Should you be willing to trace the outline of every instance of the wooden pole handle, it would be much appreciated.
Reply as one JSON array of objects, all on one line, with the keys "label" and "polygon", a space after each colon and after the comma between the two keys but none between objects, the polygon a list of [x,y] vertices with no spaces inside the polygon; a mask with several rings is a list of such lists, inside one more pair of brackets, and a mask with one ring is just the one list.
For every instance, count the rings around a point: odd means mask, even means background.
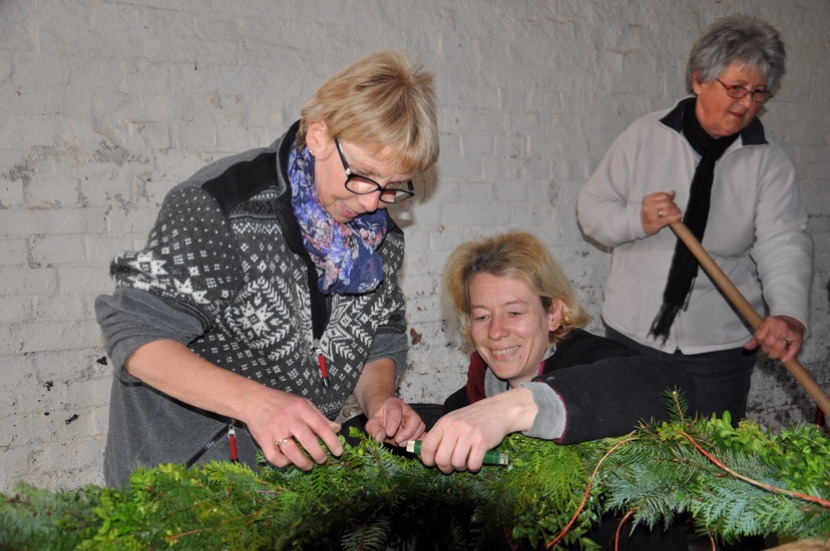
[{"label": "wooden pole handle", "polygon": [[[671,223],[670,227],[681,241],[686,245],[704,269],[739,312],[751,325],[753,329],[758,327],[763,320],[754,308],[720,268],[714,260],[702,246],[700,242],[683,223],[678,221]],[[826,415],[830,417],[830,399],[798,361],[794,358],[783,363],[793,376]]]}]

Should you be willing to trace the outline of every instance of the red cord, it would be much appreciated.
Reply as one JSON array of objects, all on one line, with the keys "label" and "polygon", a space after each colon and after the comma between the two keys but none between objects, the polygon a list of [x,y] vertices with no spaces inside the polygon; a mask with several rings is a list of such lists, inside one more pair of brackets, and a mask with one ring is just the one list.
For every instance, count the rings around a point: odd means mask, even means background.
[{"label": "red cord", "polygon": [[238,456],[236,444],[236,437],[235,428],[231,425],[228,430],[228,436],[230,449],[231,461],[234,462],[238,462]]},{"label": "red cord", "polygon": [[321,354],[318,355],[318,360],[320,367],[323,385],[325,388],[330,386],[328,375],[326,362],[325,357]]}]

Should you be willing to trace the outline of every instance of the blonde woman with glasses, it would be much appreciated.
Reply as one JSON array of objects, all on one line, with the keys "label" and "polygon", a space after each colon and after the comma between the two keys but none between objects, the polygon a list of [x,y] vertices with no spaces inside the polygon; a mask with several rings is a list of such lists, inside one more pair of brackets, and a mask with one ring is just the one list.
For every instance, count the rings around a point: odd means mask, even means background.
[{"label": "blonde woman with glasses", "polygon": [[121,485],[135,468],[171,461],[189,465],[215,459],[236,460],[255,466],[259,449],[276,466],[294,465],[305,470],[326,459],[323,443],[335,456],[341,452],[335,420],[351,394],[367,417],[365,430],[376,439],[398,445],[422,433],[425,425],[413,408],[395,396],[396,369],[402,367],[407,351],[404,298],[397,281],[404,253],[404,236],[385,209],[414,195],[411,177],[435,164],[439,149],[432,75],[399,52],[380,52],[363,58],[325,81],[302,111],[300,119],[271,145],[215,161],[169,192],[143,250],[120,254],[110,266],[117,290],[96,300],[96,311],[116,374],[113,384],[105,468],[107,484]]}]

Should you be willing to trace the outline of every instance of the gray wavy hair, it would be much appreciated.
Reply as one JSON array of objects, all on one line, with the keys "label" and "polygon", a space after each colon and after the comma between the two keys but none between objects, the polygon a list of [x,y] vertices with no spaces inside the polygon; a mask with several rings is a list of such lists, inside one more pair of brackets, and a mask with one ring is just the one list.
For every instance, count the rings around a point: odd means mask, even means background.
[{"label": "gray wavy hair", "polygon": [[746,65],[749,69],[759,68],[766,78],[768,91],[785,74],[785,62],[786,54],[784,44],[777,29],[764,21],[754,17],[741,14],[735,14],[717,19],[708,25],[697,39],[690,53],[686,74],[688,91],[692,92],[693,75],[698,72],[700,82],[713,82],[731,63],[736,62]]}]

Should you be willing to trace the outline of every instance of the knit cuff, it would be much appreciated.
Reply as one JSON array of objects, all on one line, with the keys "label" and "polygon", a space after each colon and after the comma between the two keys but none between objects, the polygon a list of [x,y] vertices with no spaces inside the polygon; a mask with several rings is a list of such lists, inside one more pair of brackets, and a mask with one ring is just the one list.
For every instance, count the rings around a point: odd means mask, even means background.
[{"label": "knit cuff", "polygon": [[559,439],[565,432],[567,417],[566,407],[560,396],[547,383],[537,382],[526,382],[519,385],[531,390],[533,399],[537,406],[538,412],[530,429],[521,432],[526,436],[549,440]]}]

